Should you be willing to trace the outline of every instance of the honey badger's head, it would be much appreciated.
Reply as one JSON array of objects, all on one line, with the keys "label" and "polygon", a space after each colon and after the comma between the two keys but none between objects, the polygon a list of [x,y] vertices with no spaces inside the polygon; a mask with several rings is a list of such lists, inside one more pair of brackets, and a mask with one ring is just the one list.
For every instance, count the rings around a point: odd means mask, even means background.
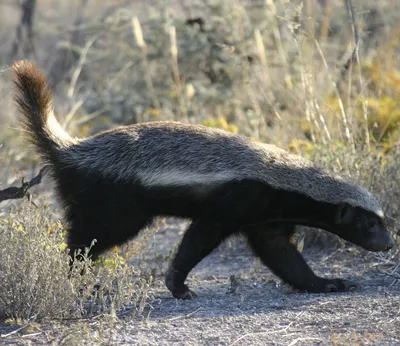
[{"label": "honey badger's head", "polygon": [[370,251],[378,252],[379,251],[388,251],[395,245],[394,241],[387,231],[383,221],[383,218],[372,212],[359,207],[353,206],[347,203],[340,203],[335,214],[334,227],[335,228],[334,233],[338,235],[342,238],[362,247]]}]

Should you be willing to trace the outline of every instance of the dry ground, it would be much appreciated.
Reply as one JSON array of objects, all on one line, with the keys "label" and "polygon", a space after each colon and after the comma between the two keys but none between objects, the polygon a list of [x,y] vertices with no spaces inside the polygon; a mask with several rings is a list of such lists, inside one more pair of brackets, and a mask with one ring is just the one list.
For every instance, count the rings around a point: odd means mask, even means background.
[{"label": "dry ground", "polygon": [[[143,321],[128,316],[129,312],[119,314],[116,318],[104,316],[88,320],[56,322],[40,325],[30,325],[18,332],[1,338],[1,345],[152,345],[311,345],[366,345],[370,344],[385,345],[400,345],[400,285],[389,276],[382,273],[385,268],[383,262],[365,251],[353,248],[306,253],[307,259],[318,274],[329,276],[339,276],[357,280],[362,286],[362,291],[340,294],[299,294],[279,284],[275,277],[255,259],[243,244],[242,239],[237,238],[223,245],[197,267],[190,275],[189,284],[200,296],[193,301],[179,301],[172,298],[160,279],[155,282],[154,289],[155,301],[151,304],[154,309],[148,318]],[[147,257],[139,260],[151,263],[154,253],[165,254],[175,245],[185,224],[172,222],[164,226],[151,241],[153,245]],[[3,324],[0,331],[3,335],[16,330],[19,326],[8,326]]]}]

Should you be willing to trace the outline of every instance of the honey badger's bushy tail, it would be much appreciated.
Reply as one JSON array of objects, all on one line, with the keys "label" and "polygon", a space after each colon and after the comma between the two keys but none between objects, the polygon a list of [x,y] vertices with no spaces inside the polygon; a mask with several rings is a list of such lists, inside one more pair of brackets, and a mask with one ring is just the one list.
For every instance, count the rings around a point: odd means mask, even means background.
[{"label": "honey badger's bushy tail", "polygon": [[50,86],[46,83],[46,78],[42,72],[29,61],[19,61],[14,63],[11,67],[15,75],[14,82],[17,89],[16,102],[23,116],[23,120],[29,132],[29,135],[31,140],[45,160],[50,163],[54,162],[58,156],[59,150],[67,147],[75,143],[75,140],[68,135],[61,127],[53,113],[52,104],[52,94]]}]

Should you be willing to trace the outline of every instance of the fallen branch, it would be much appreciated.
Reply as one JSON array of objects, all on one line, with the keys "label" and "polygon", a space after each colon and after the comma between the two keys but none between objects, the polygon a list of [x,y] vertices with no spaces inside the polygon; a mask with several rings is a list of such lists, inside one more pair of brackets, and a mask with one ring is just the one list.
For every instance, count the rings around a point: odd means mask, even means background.
[{"label": "fallen branch", "polygon": [[20,199],[25,197],[29,198],[27,199],[34,204],[31,200],[31,196],[29,190],[32,186],[40,184],[44,175],[48,172],[49,166],[44,166],[40,171],[38,175],[31,180],[27,182],[24,181],[24,178],[22,178],[22,183],[21,187],[10,187],[0,191],[0,203],[5,200],[14,199]]},{"label": "fallen branch", "polygon": [[24,329],[25,329],[30,326],[30,323],[26,323],[28,324],[25,324],[18,328],[8,333],[4,334],[0,334],[0,338],[6,338],[19,332]]}]

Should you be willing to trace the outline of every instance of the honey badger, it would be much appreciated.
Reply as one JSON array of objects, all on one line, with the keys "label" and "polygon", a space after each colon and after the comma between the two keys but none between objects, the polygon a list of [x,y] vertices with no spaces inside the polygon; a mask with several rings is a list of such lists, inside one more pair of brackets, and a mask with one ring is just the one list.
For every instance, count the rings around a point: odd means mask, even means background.
[{"label": "honey badger", "polygon": [[324,229],[371,251],[385,251],[394,246],[394,242],[386,230],[383,221],[384,216],[378,201],[365,189],[349,182],[314,165],[309,161],[271,145],[256,143],[238,135],[197,125],[190,125],[173,122],[156,122],[139,124],[113,129],[88,138],[78,139],[70,137],[61,127],[53,114],[51,90],[42,72],[29,62],[19,61],[12,66],[17,90],[16,101],[30,134],[30,138],[45,162],[50,165],[58,196],[64,210],[68,229],[68,246],[71,251],[87,248],[95,237],[98,241],[91,251],[94,259],[102,252],[135,236],[157,215],[190,218],[192,222],[186,231],[166,276],[166,285],[175,298],[188,299],[196,296],[185,283],[188,273],[226,238],[234,234],[243,233],[254,252],[277,276],[296,288],[309,292],[347,291],[356,288],[358,284],[342,279],[329,279],[316,276],[292,243],[295,225],[304,225]]}]

